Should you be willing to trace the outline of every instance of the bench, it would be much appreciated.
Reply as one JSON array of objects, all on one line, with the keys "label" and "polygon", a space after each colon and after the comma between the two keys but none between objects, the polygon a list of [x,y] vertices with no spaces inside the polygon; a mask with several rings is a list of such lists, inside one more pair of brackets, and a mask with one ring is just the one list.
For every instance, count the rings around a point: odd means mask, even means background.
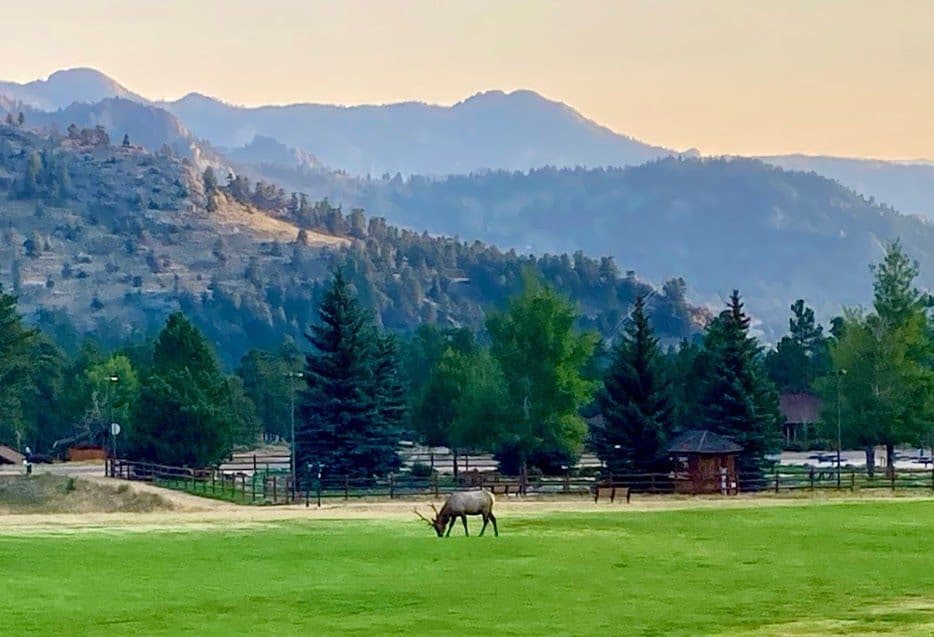
[{"label": "bench", "polygon": [[608,485],[597,485],[594,489],[594,502],[597,503],[601,497],[605,499],[609,498],[610,503],[614,502],[616,497],[625,497],[627,503],[629,503],[631,495],[630,487],[626,486]]},{"label": "bench", "polygon": [[507,495],[510,493],[516,494],[520,493],[520,484],[517,482],[494,482],[483,486],[495,495]]}]

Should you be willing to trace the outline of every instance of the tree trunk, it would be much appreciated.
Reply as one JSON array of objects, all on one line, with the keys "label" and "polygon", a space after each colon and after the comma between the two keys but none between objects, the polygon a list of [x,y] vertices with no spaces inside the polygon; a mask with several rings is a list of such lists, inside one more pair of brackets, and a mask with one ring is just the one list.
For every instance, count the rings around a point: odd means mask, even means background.
[{"label": "tree trunk", "polygon": [[456,448],[451,448],[451,450],[453,461],[453,476],[456,483],[459,474],[458,463],[458,454]]},{"label": "tree trunk", "polygon": [[866,445],[864,449],[865,450],[866,464],[867,475],[871,480],[874,476],[874,471],[875,451],[874,446],[870,445]]},{"label": "tree trunk", "polygon": [[886,476],[890,478],[894,470],[894,445],[891,443],[886,443]]},{"label": "tree trunk", "polygon": [[527,487],[528,480],[527,462],[524,453],[520,457],[520,494],[525,495]]}]

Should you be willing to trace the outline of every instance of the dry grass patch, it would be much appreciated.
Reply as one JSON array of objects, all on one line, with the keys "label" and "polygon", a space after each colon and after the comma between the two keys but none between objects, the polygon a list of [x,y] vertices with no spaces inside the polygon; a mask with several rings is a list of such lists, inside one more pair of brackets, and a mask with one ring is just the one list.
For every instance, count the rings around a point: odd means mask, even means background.
[{"label": "dry grass patch", "polygon": [[139,491],[127,483],[110,485],[71,477],[47,474],[28,476],[23,475],[9,476],[0,476],[0,514],[64,513],[68,514],[129,512],[140,513],[173,510],[173,504],[160,494]]}]

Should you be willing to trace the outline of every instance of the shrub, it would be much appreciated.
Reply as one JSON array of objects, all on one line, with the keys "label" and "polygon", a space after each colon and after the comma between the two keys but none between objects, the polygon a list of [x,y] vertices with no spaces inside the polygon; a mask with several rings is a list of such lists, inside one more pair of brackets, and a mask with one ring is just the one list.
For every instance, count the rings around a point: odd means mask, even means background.
[{"label": "shrub", "polygon": [[424,478],[431,477],[435,472],[431,466],[420,462],[415,462],[410,467],[410,472],[413,477]]}]

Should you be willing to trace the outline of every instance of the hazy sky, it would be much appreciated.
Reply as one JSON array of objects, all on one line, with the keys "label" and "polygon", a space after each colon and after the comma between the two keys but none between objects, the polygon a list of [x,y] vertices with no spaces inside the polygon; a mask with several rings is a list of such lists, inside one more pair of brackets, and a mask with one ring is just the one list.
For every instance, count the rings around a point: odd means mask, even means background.
[{"label": "hazy sky", "polygon": [[28,82],[63,67],[94,66],[147,98],[173,98],[194,90],[245,105],[302,101],[351,104],[419,100],[450,105],[479,90],[529,88],[564,102],[613,129],[656,144],[682,149],[694,146],[706,153],[773,153],[794,151],[894,158],[934,157],[934,2],[926,0],[828,0],[565,1],[339,0],[331,3],[306,0],[84,0],[80,2],[32,0],[4,5],[0,43],[0,78]]}]

